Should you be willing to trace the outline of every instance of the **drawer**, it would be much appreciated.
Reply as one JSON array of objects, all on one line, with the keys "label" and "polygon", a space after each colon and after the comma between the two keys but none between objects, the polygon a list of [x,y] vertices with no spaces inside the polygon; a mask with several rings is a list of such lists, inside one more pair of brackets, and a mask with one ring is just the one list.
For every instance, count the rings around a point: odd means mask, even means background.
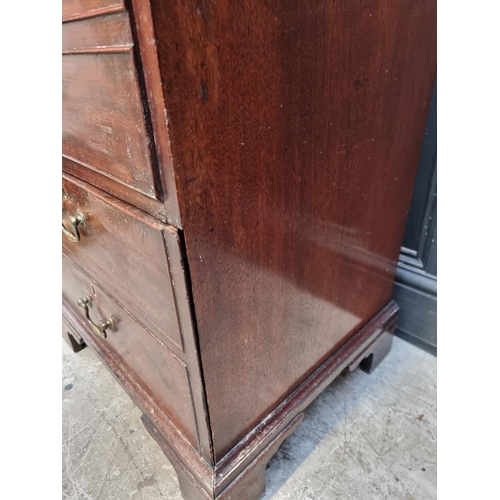
[{"label": "drawer", "polygon": [[[177,230],[104,193],[84,182],[65,174],[63,178],[63,225],[70,234],[63,235],[63,251],[105,289],[128,311],[156,336],[170,347],[183,351],[183,341],[179,321],[191,321],[182,268],[180,243]],[[73,229],[69,217],[83,215],[84,222]],[[77,231],[80,241],[70,241]],[[177,276],[175,281],[172,275]]]},{"label": "drawer", "polygon": [[73,54],[63,55],[62,69],[63,75],[63,89],[62,150],[64,156],[106,175],[130,188],[151,197],[155,196],[154,180],[145,125],[133,63],[132,54],[127,52],[103,54]]},{"label": "drawer", "polygon": [[105,13],[112,12],[118,12],[125,9],[124,0],[63,0],[62,5],[62,17],[63,21],[78,19],[86,17],[95,16]]},{"label": "drawer", "polygon": [[148,132],[132,49],[133,41],[128,12],[114,14],[75,21],[63,24],[62,91],[62,148],[63,156],[85,170],[89,170],[140,195],[155,200],[159,200]]},{"label": "drawer", "polygon": [[114,47],[127,52],[133,45],[133,40],[128,12],[123,12],[117,14],[107,15],[75,22],[63,23],[62,28],[62,47],[63,53],[78,52],[95,49],[97,46],[100,51],[105,50],[113,50]]},{"label": "drawer", "polygon": [[[161,410],[195,447],[197,446],[196,420],[190,390],[189,374],[186,365],[161,344],[111,298],[102,288],[85,274],[67,257],[63,256],[62,270],[63,282],[63,301],[88,327],[85,333],[92,336],[99,345],[113,354],[143,389],[156,403]],[[114,325],[104,328],[98,324],[108,321]],[[79,300],[83,305],[86,301],[89,319],[85,318],[87,313],[84,307],[78,305]],[[96,335],[90,322],[98,326]],[[99,337],[99,330],[105,334],[106,338]]]}]

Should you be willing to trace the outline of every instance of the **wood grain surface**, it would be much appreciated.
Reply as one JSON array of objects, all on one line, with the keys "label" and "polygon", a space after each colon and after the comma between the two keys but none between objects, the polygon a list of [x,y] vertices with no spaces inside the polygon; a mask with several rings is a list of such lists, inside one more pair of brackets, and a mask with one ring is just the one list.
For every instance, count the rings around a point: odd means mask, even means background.
[{"label": "wood grain surface", "polygon": [[62,69],[63,77],[63,155],[83,164],[104,174],[119,182],[152,198],[156,196],[149,146],[138,84],[136,79],[134,62],[130,48],[126,48],[124,52],[71,54],[63,55]]},{"label": "wood grain surface", "polygon": [[62,0],[62,17],[63,21],[67,21],[76,19],[80,19],[112,12],[119,12],[125,10],[125,5],[124,0]]},{"label": "wood grain surface", "polygon": [[83,51],[91,49],[97,51],[120,47],[124,48],[133,46],[133,42],[128,12],[114,14],[96,17],[75,22],[63,23],[62,28],[62,48],[63,52],[74,51]]},{"label": "wood grain surface", "polygon": [[153,22],[167,112],[178,194],[187,251],[216,460],[222,457],[316,367],[389,302],[435,74],[436,50],[436,2],[355,0],[351,2],[303,1],[211,0],[189,3],[178,0],[151,0]]},{"label": "wood grain surface", "polygon": [[63,170],[68,172],[176,227],[181,228],[164,102],[148,2],[138,1],[126,6],[121,2],[105,4],[94,0],[73,5],[78,12],[88,10],[87,14],[75,14],[62,23],[63,73]]},{"label": "wood grain surface", "polygon": [[194,447],[198,447],[196,420],[192,400],[187,368],[185,364],[162,345],[102,290],[95,282],[91,280],[67,257],[63,256],[63,297],[74,310],[76,314],[84,318],[84,311],[76,304],[80,298],[91,297],[92,305],[89,309],[91,319],[96,323],[111,316],[115,324],[114,331],[107,329],[107,339],[101,339],[91,333],[95,342],[102,344],[104,348],[110,350],[122,363],[149,396],[154,400],[161,410],[183,434]]},{"label": "wood grain surface", "polygon": [[[85,216],[87,226],[80,228],[81,240],[76,243],[69,241],[63,236],[63,252],[69,256],[83,268],[143,324],[171,348],[182,352],[183,345],[166,248],[166,240],[175,243],[175,229],[167,226],[79,180],[66,176],[62,179],[66,195],[62,197],[64,226],[69,228],[68,217],[80,210]],[[171,255],[171,266],[180,266],[180,261]]]}]

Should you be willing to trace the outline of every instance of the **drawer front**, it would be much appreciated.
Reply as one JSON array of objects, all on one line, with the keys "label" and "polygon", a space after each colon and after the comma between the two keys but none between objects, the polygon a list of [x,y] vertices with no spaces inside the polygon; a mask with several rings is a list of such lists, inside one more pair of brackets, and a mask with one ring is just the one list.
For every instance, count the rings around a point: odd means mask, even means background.
[{"label": "drawer front", "polygon": [[63,0],[62,5],[62,17],[63,21],[99,15],[103,13],[112,12],[117,12],[125,9],[124,0]]},{"label": "drawer front", "polygon": [[[105,349],[114,354],[136,381],[153,400],[161,410],[195,447],[197,446],[196,420],[192,401],[188,371],[186,365],[161,344],[111,298],[98,284],[93,281],[65,256],[63,256],[62,274],[63,278],[63,299],[70,308],[85,321],[89,328],[85,333],[92,336]],[[99,326],[99,322],[110,321],[114,325],[103,330],[107,338],[102,338],[94,333],[90,321]],[[86,309],[77,303],[82,300],[87,303],[88,313],[90,320],[86,318]]]},{"label": "drawer front", "polygon": [[[178,318],[190,316],[185,311],[189,309],[187,297],[175,297],[170,269],[181,265],[177,230],[161,223],[151,217],[79,180],[65,176],[63,180],[63,223],[69,234],[63,235],[63,251],[101,285],[128,311],[156,336],[170,347],[183,351],[183,342]],[[69,217],[83,215],[84,223],[73,228]],[[71,234],[79,234],[79,242],[71,241]],[[167,259],[167,248],[171,255]]]},{"label": "drawer front", "polygon": [[62,23],[62,47],[63,53],[76,52],[80,52],[86,50],[91,50],[96,48],[113,50],[113,47],[123,50],[133,46],[133,41],[128,12],[124,12],[116,14],[107,15],[89,19],[85,19],[77,22]]},{"label": "drawer front", "polygon": [[122,12],[63,24],[62,91],[62,147],[63,155],[81,166],[99,173],[107,178],[147,197],[157,199],[153,165],[151,159],[150,144],[132,49],[133,41],[128,13]]},{"label": "drawer front", "polygon": [[63,55],[62,69],[63,77],[63,115],[62,126],[63,154],[73,160],[107,175],[116,181],[124,183],[130,188],[152,197],[155,193],[152,168],[141,102],[131,52],[102,54],[73,54]]}]

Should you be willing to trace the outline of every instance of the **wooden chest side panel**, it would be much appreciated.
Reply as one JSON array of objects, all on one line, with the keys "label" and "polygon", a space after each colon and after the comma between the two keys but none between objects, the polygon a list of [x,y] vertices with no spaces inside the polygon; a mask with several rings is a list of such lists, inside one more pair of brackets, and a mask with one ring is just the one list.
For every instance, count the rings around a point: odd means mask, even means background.
[{"label": "wooden chest side panel", "polygon": [[389,302],[435,74],[436,50],[436,1],[420,2],[395,0],[338,2],[225,0],[188,4],[179,0],[151,0],[154,26],[167,109],[172,150],[190,271],[215,454],[219,459],[317,365]]}]

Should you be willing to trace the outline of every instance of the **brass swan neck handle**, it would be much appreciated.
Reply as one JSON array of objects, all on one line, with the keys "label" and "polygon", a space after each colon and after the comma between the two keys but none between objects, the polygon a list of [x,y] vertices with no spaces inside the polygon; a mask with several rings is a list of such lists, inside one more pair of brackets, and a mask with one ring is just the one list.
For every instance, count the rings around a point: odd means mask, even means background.
[{"label": "brass swan neck handle", "polygon": [[81,211],[77,209],[76,215],[72,215],[68,217],[72,230],[69,230],[65,228],[64,224],[62,224],[62,233],[69,241],[74,242],[78,242],[80,239],[80,235],[79,231],[78,226],[82,226],[85,227],[85,217]]},{"label": "brass swan neck handle", "polygon": [[109,327],[112,332],[115,326],[112,317],[109,316],[106,321],[100,320],[96,325],[90,317],[89,308],[91,305],[91,299],[87,296],[84,298],[80,298],[78,301],[78,305],[84,309],[86,318],[94,333],[101,338],[106,339],[107,335],[106,331]]}]

